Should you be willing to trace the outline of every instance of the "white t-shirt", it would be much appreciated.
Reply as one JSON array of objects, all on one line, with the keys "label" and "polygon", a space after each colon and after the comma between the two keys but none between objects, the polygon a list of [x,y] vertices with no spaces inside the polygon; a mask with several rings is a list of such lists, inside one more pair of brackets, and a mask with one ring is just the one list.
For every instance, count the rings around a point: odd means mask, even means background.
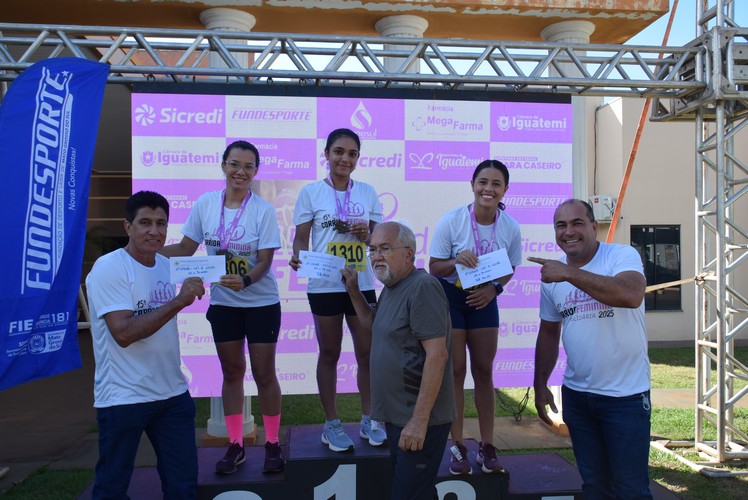
[{"label": "white t-shirt", "polygon": [[169,263],[166,257],[156,254],[156,266],[147,268],[135,260],[122,248],[98,258],[86,280],[92,324],[92,333],[95,362],[94,406],[98,408],[163,400],[182,394],[189,389],[180,367],[180,350],[176,315],[150,337],[137,341],[125,348],[118,345],[107,326],[104,315],[114,311],[134,311],[136,315],[146,314],[175,298],[175,290],[169,279]]},{"label": "white t-shirt", "polygon": [[[500,211],[496,223],[495,237],[491,239],[494,224],[486,225],[477,224],[480,241],[480,252],[477,251],[468,206],[461,206],[446,213],[440,218],[433,236],[430,248],[430,257],[441,259],[453,259],[462,251],[468,249],[478,255],[492,252],[502,248],[506,249],[511,265],[515,267],[521,265],[522,261],[520,227],[518,222],[504,211]],[[458,275],[456,271],[443,279],[453,284],[457,281]]]},{"label": "white t-shirt", "polygon": [[[567,366],[564,376],[564,384],[574,390],[616,397],[628,396],[650,389],[650,370],[644,313],[644,302],[635,308],[612,307],[599,302],[567,282],[541,284],[540,319],[552,322],[562,322],[562,340],[567,356]],[[580,269],[603,276],[614,276],[625,271],[643,272],[641,257],[634,248],[626,245],[600,243],[597,252],[591,261]],[[566,262],[565,256],[560,261]]]},{"label": "white t-shirt", "polygon": [[[328,241],[348,241],[359,242],[358,238],[348,233],[342,234],[335,231],[335,222],[338,218],[335,197],[336,195],[342,205],[345,200],[345,191],[337,191],[324,181],[320,180],[303,187],[296,202],[293,222],[295,226],[312,221],[311,240],[311,250],[315,252],[326,253]],[[382,220],[382,208],[376,192],[371,185],[354,180],[351,189],[348,210],[348,223],[367,222],[373,221],[379,224]],[[346,292],[344,286],[339,280],[335,282],[309,278],[308,293]],[[370,263],[366,258],[366,269],[359,273],[359,289],[364,290],[374,290],[374,283]]]},{"label": "white t-shirt", "polygon": [[[280,248],[280,233],[275,210],[270,203],[253,193],[235,229],[229,238],[228,249],[237,259],[246,259],[248,266],[247,271],[256,265],[258,250]],[[224,211],[224,230],[228,231],[239,209],[230,209],[223,206],[222,197],[223,190],[206,193],[200,196],[193,207],[188,218],[181,231],[185,236],[198,243],[205,242],[207,255],[215,255],[220,249],[220,239],[218,233],[220,221],[220,210]],[[210,296],[211,304],[235,307],[260,307],[279,303],[279,295],[277,281],[272,270],[252,285],[237,292],[223,286],[211,283]],[[229,274],[245,274],[243,271]]]}]

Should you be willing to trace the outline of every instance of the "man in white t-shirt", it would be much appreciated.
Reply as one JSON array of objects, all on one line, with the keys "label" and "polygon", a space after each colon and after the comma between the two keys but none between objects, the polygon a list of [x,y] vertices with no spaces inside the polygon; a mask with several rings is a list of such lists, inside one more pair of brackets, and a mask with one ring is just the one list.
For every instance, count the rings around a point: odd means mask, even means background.
[{"label": "man in white t-shirt", "polygon": [[176,314],[204,294],[203,281],[197,277],[185,280],[178,294],[170,281],[168,259],[156,253],[164,246],[167,231],[169,204],[159,193],[140,191],[126,201],[125,229],[129,237],[128,245],[98,258],[86,280],[91,317],[94,355],[96,364],[94,394],[99,430],[99,458],[96,468],[92,499],[125,498],[134,466],[134,460],[142,434],[146,433],[156,452],[158,470],[164,499],[195,499],[197,491],[197,460],[194,427],[195,408],[181,366]]},{"label": "man in white t-shirt", "polygon": [[583,481],[584,498],[622,498],[631,499],[652,498],[649,488],[648,459],[650,432],[650,376],[643,302],[646,284],[640,256],[632,246],[601,243],[596,240],[597,225],[590,204],[573,198],[564,202],[555,210],[554,221],[556,241],[566,256],[559,261],[528,257],[529,261],[541,264],[540,327],[536,345],[534,386],[536,407],[540,418],[551,425],[546,406],[557,412],[553,396],[546,385],[557,360],[561,335],[567,359],[562,390],[564,421],[568,427],[578,468]]}]

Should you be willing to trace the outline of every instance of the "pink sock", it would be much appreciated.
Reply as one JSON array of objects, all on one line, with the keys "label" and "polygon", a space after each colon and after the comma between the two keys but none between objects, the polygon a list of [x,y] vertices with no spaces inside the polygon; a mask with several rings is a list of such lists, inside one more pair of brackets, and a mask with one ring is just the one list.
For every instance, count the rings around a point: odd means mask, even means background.
[{"label": "pink sock", "polygon": [[243,413],[238,413],[240,414],[225,415],[225,419],[226,425],[228,431],[230,443],[237,443],[243,446]]},{"label": "pink sock", "polygon": [[262,415],[265,432],[266,441],[272,443],[278,443],[279,439],[279,431],[281,416],[280,412],[278,415],[270,416],[266,415]]}]

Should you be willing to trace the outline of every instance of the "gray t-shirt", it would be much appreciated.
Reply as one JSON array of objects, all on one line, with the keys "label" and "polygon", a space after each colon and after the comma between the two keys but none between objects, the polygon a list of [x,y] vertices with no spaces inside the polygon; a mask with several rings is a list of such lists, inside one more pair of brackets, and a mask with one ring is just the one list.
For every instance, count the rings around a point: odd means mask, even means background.
[{"label": "gray t-shirt", "polygon": [[443,338],[450,356],[444,372],[440,389],[429,418],[429,425],[438,425],[452,422],[456,417],[451,360],[451,326],[448,303],[444,292],[438,280],[420,268],[393,286],[383,288],[375,310],[371,356],[370,357],[372,397],[372,416],[377,420],[404,427],[411,418],[419,392],[425,359],[425,354],[420,341],[439,337]]}]

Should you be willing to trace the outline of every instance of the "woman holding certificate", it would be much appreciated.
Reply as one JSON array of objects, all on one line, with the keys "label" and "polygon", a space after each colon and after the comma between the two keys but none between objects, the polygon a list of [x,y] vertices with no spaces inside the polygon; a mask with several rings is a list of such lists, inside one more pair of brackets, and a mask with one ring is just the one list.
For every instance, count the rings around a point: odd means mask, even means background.
[{"label": "woman holding certificate", "polygon": [[502,199],[508,189],[509,175],[507,167],[498,160],[485,160],[477,166],[470,181],[475,201],[445,213],[439,220],[431,243],[429,269],[431,274],[438,277],[448,298],[453,331],[452,358],[457,409],[458,416],[451,426],[452,441],[450,473],[454,475],[471,474],[472,469],[467,457],[467,451],[463,443],[464,393],[464,381],[466,374],[466,350],[470,352],[471,372],[475,383],[474,398],[478,416],[481,440],[477,461],[484,473],[496,473],[504,470],[497,457],[497,451],[493,444],[495,401],[493,381],[493,362],[497,349],[499,319],[497,298],[512,277],[511,273],[463,290],[457,270],[457,264],[470,268],[477,268],[480,256],[505,248],[512,270],[522,262],[520,229],[517,221],[506,213]]},{"label": "woman holding certificate", "polygon": [[[382,220],[382,210],[376,191],[371,185],[350,179],[360,155],[360,140],[357,134],[347,129],[337,129],[329,134],[324,151],[329,167],[327,178],[305,186],[299,194],[294,211],[295,236],[293,243],[293,255],[288,263],[295,271],[304,265],[300,257],[300,251],[308,251],[311,236],[313,252],[332,254],[346,259],[346,265],[359,271],[359,286],[370,304],[376,303],[373,276],[366,254],[366,243],[374,226]],[[336,275],[334,281],[317,278],[309,278],[307,294],[314,321],[319,349],[316,374],[319,393],[326,420],[321,439],[332,451],[345,451],[354,448],[353,442],[343,429],[337,416],[336,401],[337,365],[341,352],[344,318],[350,330],[357,363],[357,383],[361,399],[362,413],[359,435],[373,446],[380,446],[386,441],[386,434],[380,424],[370,418],[370,384],[369,359],[371,344],[371,334],[358,318],[340,277]]]},{"label": "woman holding certificate", "polygon": [[209,309],[206,316],[211,326],[223,376],[222,390],[223,406],[230,444],[225,456],[215,465],[218,474],[232,474],[245,459],[243,440],[243,408],[246,365],[244,345],[247,340],[252,376],[257,384],[259,405],[262,415],[266,438],[263,473],[281,472],[285,466],[278,441],[281,407],[281,392],[275,369],[275,354],[281,320],[281,312],[277,281],[270,270],[275,250],[280,248],[280,235],[275,211],[272,205],[252,192],[251,185],[260,165],[260,156],[255,146],[245,141],[236,141],[229,145],[223,154],[221,166],[225,179],[225,189],[201,195],[194,205],[182,231],[183,237],[180,243],[164,247],[162,253],[167,256],[191,256],[204,241],[208,255],[226,255],[226,272],[219,283],[211,284]]}]

